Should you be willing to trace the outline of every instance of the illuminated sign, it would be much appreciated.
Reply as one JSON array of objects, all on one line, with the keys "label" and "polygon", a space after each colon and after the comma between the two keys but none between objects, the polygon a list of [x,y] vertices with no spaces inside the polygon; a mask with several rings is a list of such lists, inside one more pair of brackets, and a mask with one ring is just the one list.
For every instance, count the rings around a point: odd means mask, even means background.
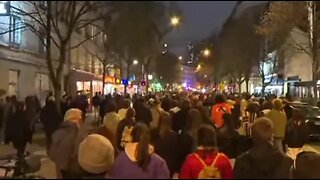
[{"label": "illuminated sign", "polygon": [[0,15],[8,15],[10,11],[10,2],[8,1],[0,1]]}]

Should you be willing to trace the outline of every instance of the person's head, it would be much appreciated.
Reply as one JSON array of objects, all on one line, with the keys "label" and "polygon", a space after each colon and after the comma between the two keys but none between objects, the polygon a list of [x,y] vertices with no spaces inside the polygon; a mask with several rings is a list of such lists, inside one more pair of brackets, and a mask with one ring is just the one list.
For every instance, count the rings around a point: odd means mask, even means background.
[{"label": "person's head", "polygon": [[170,114],[166,112],[162,112],[160,115],[159,120],[159,132],[161,137],[165,136],[168,132],[170,132],[172,124],[172,120]]},{"label": "person's head", "polygon": [[298,154],[296,158],[295,167],[293,171],[293,179],[320,179],[320,173],[319,169],[320,167],[320,156],[319,154],[315,152],[310,152],[306,151]]},{"label": "person's head", "polygon": [[219,104],[227,102],[226,101],[225,96],[222,94],[217,94],[215,97],[215,104]]},{"label": "person's head", "polygon": [[203,123],[203,121],[202,116],[200,111],[196,109],[190,109],[188,113],[187,122],[186,120],[185,130],[191,132],[195,132]]},{"label": "person's head", "polygon": [[16,101],[17,103],[17,99],[16,95],[13,95],[11,98],[11,102],[15,103]]},{"label": "person's head", "polygon": [[191,103],[189,99],[183,99],[181,102],[181,109],[190,109],[191,107]]},{"label": "person's head", "polygon": [[66,112],[66,113],[64,117],[64,121],[68,121],[76,123],[79,125],[82,124],[83,121],[82,116],[82,111],[80,109],[72,108],[70,109]]},{"label": "person's head", "polygon": [[110,104],[106,105],[105,110],[106,108],[106,113],[115,112],[116,112],[116,105],[113,103],[108,103]]},{"label": "person's head", "polygon": [[95,92],[95,95],[98,96],[98,92]]},{"label": "person's head", "polygon": [[283,104],[281,99],[276,99],[274,100],[273,101],[273,109],[280,111],[283,109]]},{"label": "person's head", "polygon": [[215,129],[211,126],[206,124],[200,126],[197,131],[197,146],[209,150],[216,149],[217,147],[217,137]]},{"label": "person's head", "polygon": [[126,119],[133,119],[135,116],[135,110],[132,108],[128,108],[127,112],[126,113]]},{"label": "person's head", "polygon": [[24,111],[25,109],[25,104],[22,102],[17,102],[16,105],[16,112],[20,113]]},{"label": "person's head", "polygon": [[136,156],[137,164],[145,171],[150,162],[151,158],[150,151],[150,146],[149,148],[150,142],[150,133],[149,129],[146,125],[141,123],[137,123],[133,129],[131,133],[133,143],[138,143],[136,149]]},{"label": "person's head", "polygon": [[6,96],[5,99],[6,103],[9,103],[11,100],[10,96]]},{"label": "person's head", "polygon": [[130,108],[131,104],[131,103],[130,99],[124,99],[123,104],[123,108],[126,109]]},{"label": "person's head", "polygon": [[89,135],[83,140],[79,146],[78,162],[82,169],[91,174],[97,174],[106,173],[111,167],[113,163],[114,159],[114,149],[111,143],[108,139],[101,135],[97,134],[92,134],[90,135]]},{"label": "person's head", "polygon": [[273,125],[272,121],[264,117],[262,117],[255,120],[255,121],[251,127],[251,134],[253,141],[253,142],[255,145],[271,143],[273,139]]},{"label": "person's head", "polygon": [[222,115],[222,119],[224,120],[224,126],[225,124],[228,128],[232,129],[235,129],[235,125],[233,117],[230,113],[225,113]]}]

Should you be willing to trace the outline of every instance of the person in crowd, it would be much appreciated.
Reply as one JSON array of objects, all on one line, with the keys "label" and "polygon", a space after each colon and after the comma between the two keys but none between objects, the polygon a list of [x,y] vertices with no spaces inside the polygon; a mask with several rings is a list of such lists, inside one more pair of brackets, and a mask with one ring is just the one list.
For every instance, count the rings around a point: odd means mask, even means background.
[{"label": "person in crowd", "polygon": [[[24,155],[26,147],[28,142],[31,143],[30,139],[30,135],[31,131],[29,122],[28,121],[26,116],[25,105],[23,102],[16,102],[15,107],[15,111],[12,117],[8,120],[7,124],[7,128],[6,137],[5,143],[8,144],[12,142],[14,147],[17,151],[18,163],[20,165],[24,165],[25,161],[24,160]],[[19,168],[16,173],[21,173],[22,168]]]},{"label": "person in crowd", "polygon": [[227,114],[227,113],[223,115],[224,125],[219,129],[217,131],[218,147],[220,148],[221,152],[225,153],[228,157],[232,159],[237,157],[236,156],[238,155],[238,146],[239,134],[236,127],[237,127],[236,123],[233,118],[232,114]]},{"label": "person in crowd", "polygon": [[185,99],[181,101],[180,110],[174,114],[173,115],[172,129],[177,133],[179,134],[185,126],[187,120],[188,114],[191,108],[191,102],[187,99]]},{"label": "person in crowd", "polygon": [[284,99],[283,102],[284,106],[283,109],[286,115],[288,121],[290,121],[293,115],[294,108],[290,105],[291,99],[291,98],[289,99]]},{"label": "person in crowd", "polygon": [[132,141],[127,143],[125,147],[125,151],[121,152],[117,158],[116,158],[112,168],[109,174],[112,178],[120,179],[170,179],[170,174],[167,166],[165,161],[161,157],[155,153],[150,141],[150,133],[149,129],[144,123],[139,123],[135,125],[131,133]]},{"label": "person in crowd", "polygon": [[104,126],[112,133],[114,137],[116,136],[118,125],[120,121],[120,118],[116,112],[116,105],[114,103],[110,103],[107,107],[106,105],[106,115],[104,116],[103,125]]},{"label": "person in crowd", "polygon": [[97,114],[99,111],[99,107],[101,102],[100,95],[99,96],[98,92],[96,92],[94,97],[92,99],[92,104],[94,108],[94,110],[95,120],[97,118]]},{"label": "person in crowd", "polygon": [[200,111],[202,118],[202,119],[204,122],[204,123],[208,124],[212,124],[212,121],[210,119],[210,113],[207,108],[204,107],[202,101],[203,103],[203,101],[199,99],[200,100],[196,100],[195,105],[195,110],[196,108],[199,112]]},{"label": "person in crowd", "polygon": [[62,102],[61,108],[61,112],[63,116],[64,116],[69,109],[71,109],[72,97],[70,96],[66,96],[64,100],[64,102]]},{"label": "person in crowd", "polygon": [[152,107],[150,109],[152,116],[152,120],[150,124],[150,127],[153,128],[157,128],[159,124],[160,115],[163,111],[163,109],[161,107],[161,102],[158,100],[154,100],[153,104],[152,102]]},{"label": "person in crowd", "polygon": [[140,100],[139,98],[135,104],[134,102],[134,108],[136,112],[135,118],[137,122],[145,123],[148,126],[150,126],[150,122],[152,121],[152,115],[150,110],[147,106],[145,101],[144,98],[140,98]]},{"label": "person in crowd", "polygon": [[235,98],[235,103],[232,110],[231,114],[236,124],[236,127],[237,129],[240,128],[241,124],[242,116],[241,107],[241,103],[242,101],[240,97],[238,96],[236,97]]},{"label": "person in crowd", "polygon": [[216,135],[215,129],[211,126],[207,125],[202,125],[197,132],[197,149],[195,153],[191,153],[186,159],[181,169],[179,176],[180,179],[205,179],[209,178],[226,179],[232,179],[233,177],[232,167],[227,156],[222,153],[218,151]]},{"label": "person in crowd", "polygon": [[257,119],[253,124],[251,128],[252,134],[253,145],[248,152],[245,153],[236,158],[234,169],[234,178],[237,179],[289,179],[290,175],[290,169],[293,163],[293,161],[283,153],[278,148],[273,145],[273,125],[272,121],[266,118],[262,117]]},{"label": "person in crowd", "polygon": [[305,123],[305,118],[303,114],[300,110],[294,110],[292,119],[289,122],[286,129],[285,140],[284,138],[285,143],[288,147],[288,151],[287,154],[294,160],[295,160],[298,153],[302,151],[303,146],[307,143],[309,136],[308,129]]},{"label": "person in crowd", "polygon": [[231,106],[226,103],[226,100],[223,94],[217,94],[215,98],[215,104],[212,108],[211,113],[211,118],[214,123],[218,129],[219,128],[222,127],[224,122],[222,117],[224,113],[230,113],[231,115]]},{"label": "person in crowd", "polygon": [[135,110],[133,108],[129,108],[127,111],[125,119],[119,122],[116,135],[116,139],[117,147],[119,150],[123,150],[124,148],[124,143],[126,143],[122,141],[126,141],[127,137],[123,137],[124,131],[127,128],[132,128],[135,124],[136,123],[135,118]]},{"label": "person in crowd", "polygon": [[293,169],[292,174],[292,178],[295,179],[320,179],[320,170],[319,172],[320,164],[320,156],[318,153],[314,152],[305,151],[298,154],[295,162],[295,166]]},{"label": "person in crowd", "polygon": [[172,124],[172,120],[170,114],[166,112],[162,112],[160,115],[159,120],[159,125],[157,129],[153,129],[151,135],[151,141],[154,146],[155,150],[156,153],[165,160],[169,169],[170,173],[170,177],[172,177],[175,172],[177,172],[177,161],[178,151],[177,153],[178,145],[178,134],[171,129]]},{"label": "person in crowd", "polygon": [[83,118],[81,109],[72,108],[67,111],[64,117],[64,121],[59,127],[52,135],[52,143],[49,152],[49,157],[55,164],[57,172],[59,178],[67,179],[72,178],[81,178],[81,169],[78,162],[78,154],[79,146],[81,142],[90,132],[84,128],[83,123]]},{"label": "person in crowd", "polygon": [[273,108],[265,117],[271,120],[274,126],[274,143],[276,147],[278,147],[283,153],[283,148],[284,150],[282,143],[283,139],[284,139],[287,122],[287,118],[285,114],[282,110],[283,108],[282,101],[279,99],[275,99],[273,103]]},{"label": "person in crowd", "polygon": [[92,135],[88,135],[80,144],[79,147],[78,160],[79,164],[83,171],[82,178],[83,179],[103,179],[105,175],[111,168],[113,164],[114,160],[114,149],[111,143],[108,139],[101,135],[97,134],[90,134]]},{"label": "person in crowd", "polygon": [[36,97],[37,96],[27,96],[25,99],[25,107],[26,117],[28,122],[30,126],[30,133],[28,136],[30,140],[30,142],[32,142],[33,132],[34,134],[35,128],[35,123],[39,121],[39,117],[41,109],[40,103]]},{"label": "person in crowd", "polygon": [[181,132],[178,136],[178,155],[177,159],[178,165],[178,169],[180,169],[184,161],[188,154],[189,154],[195,150],[197,145],[197,139],[196,134],[197,136],[197,130],[200,126],[204,124],[202,117],[199,111],[195,109],[191,109],[188,114],[187,119],[185,126]]},{"label": "person in crowd", "polygon": [[47,151],[49,151],[52,141],[52,134],[57,130],[59,126],[62,121],[62,119],[59,114],[57,107],[55,103],[55,99],[52,95],[50,98],[49,96],[47,103],[43,108],[41,111],[40,116],[40,120],[43,125],[46,137],[46,141]]},{"label": "person in crowd", "polygon": [[120,120],[123,120],[126,116],[127,110],[130,108],[131,104],[131,100],[129,99],[124,99],[122,107],[118,112],[118,113]]},{"label": "person in crowd", "polygon": [[246,110],[249,103],[251,97],[250,94],[246,93],[243,93],[242,96],[243,97],[240,102],[240,114],[242,115],[240,115],[242,119],[245,119],[247,117]]},{"label": "person in crowd", "polygon": [[11,98],[8,96],[6,96],[5,99],[5,104],[3,105],[2,114],[2,120],[1,135],[0,133],[1,137],[1,142],[4,142],[5,141],[5,137],[6,133],[7,123],[10,118],[12,115],[13,105],[11,101]]}]

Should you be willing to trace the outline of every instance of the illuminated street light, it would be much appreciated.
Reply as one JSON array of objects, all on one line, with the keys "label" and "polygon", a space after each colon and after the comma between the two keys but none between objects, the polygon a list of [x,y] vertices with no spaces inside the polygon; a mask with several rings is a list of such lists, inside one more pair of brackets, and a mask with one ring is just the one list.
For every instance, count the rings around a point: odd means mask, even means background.
[{"label": "illuminated street light", "polygon": [[204,55],[204,56],[208,57],[210,54],[210,50],[209,49],[205,49],[203,53]]},{"label": "illuminated street light", "polygon": [[179,60],[182,60],[184,58],[181,56],[179,56]]},{"label": "illuminated street light", "polygon": [[133,63],[135,65],[139,64],[138,63],[138,60],[134,60]]},{"label": "illuminated street light", "polygon": [[171,24],[172,26],[176,26],[180,24],[180,18],[176,16],[173,16],[171,19]]},{"label": "illuminated street light", "polygon": [[153,79],[153,75],[149,74],[148,76],[148,80],[152,80]]},{"label": "illuminated street light", "polygon": [[181,69],[182,72],[184,70],[182,66]]},{"label": "illuminated street light", "polygon": [[168,44],[166,43],[163,45],[166,49],[168,46]]}]

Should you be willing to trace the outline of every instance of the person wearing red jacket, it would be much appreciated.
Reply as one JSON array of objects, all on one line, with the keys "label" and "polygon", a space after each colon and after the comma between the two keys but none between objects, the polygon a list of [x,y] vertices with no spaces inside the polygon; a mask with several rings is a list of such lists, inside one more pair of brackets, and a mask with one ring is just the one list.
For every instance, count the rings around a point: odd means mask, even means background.
[{"label": "person wearing red jacket", "polygon": [[198,129],[197,134],[197,151],[187,156],[187,157],[181,169],[179,176],[180,179],[198,179],[200,173],[205,167],[204,162],[208,166],[212,166],[216,167],[220,174],[222,179],[233,179],[233,172],[232,167],[228,158],[225,154],[219,152],[217,146],[216,134],[215,129],[211,126],[207,125],[203,125]]}]

